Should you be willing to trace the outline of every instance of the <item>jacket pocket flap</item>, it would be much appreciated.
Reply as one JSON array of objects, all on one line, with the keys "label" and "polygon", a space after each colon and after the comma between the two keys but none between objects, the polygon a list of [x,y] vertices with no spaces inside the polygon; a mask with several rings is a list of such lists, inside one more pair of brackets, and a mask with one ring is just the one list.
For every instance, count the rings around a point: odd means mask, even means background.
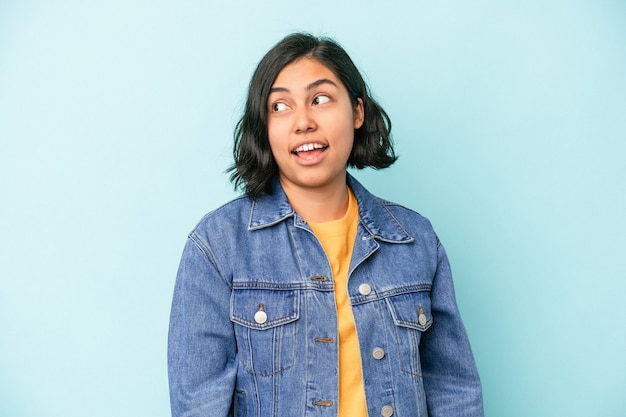
[{"label": "jacket pocket flap", "polygon": [[391,296],[386,299],[388,304],[395,324],[399,326],[408,327],[421,331],[425,331],[432,325],[433,319],[431,309],[430,291],[418,291]]},{"label": "jacket pocket flap", "polygon": [[295,290],[246,289],[238,289],[233,289],[231,297],[230,317],[233,322],[252,329],[260,330],[264,330],[295,321],[299,318],[299,291]]}]

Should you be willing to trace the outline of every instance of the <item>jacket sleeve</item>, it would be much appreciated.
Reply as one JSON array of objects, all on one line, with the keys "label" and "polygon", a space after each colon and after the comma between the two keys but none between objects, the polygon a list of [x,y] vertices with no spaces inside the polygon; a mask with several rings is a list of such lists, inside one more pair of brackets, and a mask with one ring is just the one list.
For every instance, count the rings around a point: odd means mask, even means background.
[{"label": "jacket sleeve", "polygon": [[481,384],[466,332],[460,317],[456,301],[449,262],[443,246],[437,240],[437,268],[431,290],[431,300],[433,323],[429,330],[424,333],[420,345],[420,353],[422,372],[429,416],[434,417],[484,417]]},{"label": "jacket sleeve", "polygon": [[168,365],[171,409],[173,417],[230,416],[236,374],[236,345],[232,322],[230,320],[230,286],[220,273],[208,246],[191,235],[185,246],[177,276],[172,305],[170,320],[168,347]]}]

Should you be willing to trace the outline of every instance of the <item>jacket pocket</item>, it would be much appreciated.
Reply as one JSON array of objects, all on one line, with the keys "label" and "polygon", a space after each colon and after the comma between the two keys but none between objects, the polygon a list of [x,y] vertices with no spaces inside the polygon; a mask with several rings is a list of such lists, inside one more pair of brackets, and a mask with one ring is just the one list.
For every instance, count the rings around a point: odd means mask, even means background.
[{"label": "jacket pocket", "polygon": [[392,316],[395,325],[394,328],[400,362],[401,371],[417,376],[421,376],[421,370],[419,352],[419,346],[422,335],[432,325],[433,321],[431,306],[430,291],[425,290],[414,292],[406,293],[389,297],[386,300]]},{"label": "jacket pocket", "polygon": [[237,288],[232,291],[230,316],[235,328],[239,358],[248,371],[259,376],[271,376],[282,372],[294,365],[296,344],[296,326],[299,315],[299,290],[278,290],[250,288]]}]

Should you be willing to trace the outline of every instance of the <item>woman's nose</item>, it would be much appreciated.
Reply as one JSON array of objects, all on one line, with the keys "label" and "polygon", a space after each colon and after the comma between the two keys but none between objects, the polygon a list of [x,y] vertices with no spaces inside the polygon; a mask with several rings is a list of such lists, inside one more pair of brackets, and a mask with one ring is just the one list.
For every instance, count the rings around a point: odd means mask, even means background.
[{"label": "woman's nose", "polygon": [[301,133],[313,131],[316,129],[316,125],[315,121],[310,112],[310,110],[305,108],[306,109],[301,109],[296,112],[295,129],[297,133]]}]

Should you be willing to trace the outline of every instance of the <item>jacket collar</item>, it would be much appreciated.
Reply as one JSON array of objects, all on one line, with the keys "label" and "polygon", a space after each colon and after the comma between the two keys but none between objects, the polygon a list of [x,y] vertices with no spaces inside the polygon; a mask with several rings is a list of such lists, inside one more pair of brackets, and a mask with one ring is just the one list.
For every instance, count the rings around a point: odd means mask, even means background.
[{"label": "jacket collar", "polygon": [[[413,239],[390,212],[387,206],[391,204],[376,197],[364,188],[355,178],[348,174],[347,183],[354,194],[358,203],[361,223],[373,237],[385,241],[400,243],[412,243]],[[272,226],[292,217],[300,223],[301,220],[289,203],[279,180],[275,178],[272,193],[263,193],[253,201],[248,229],[255,230]]]}]

